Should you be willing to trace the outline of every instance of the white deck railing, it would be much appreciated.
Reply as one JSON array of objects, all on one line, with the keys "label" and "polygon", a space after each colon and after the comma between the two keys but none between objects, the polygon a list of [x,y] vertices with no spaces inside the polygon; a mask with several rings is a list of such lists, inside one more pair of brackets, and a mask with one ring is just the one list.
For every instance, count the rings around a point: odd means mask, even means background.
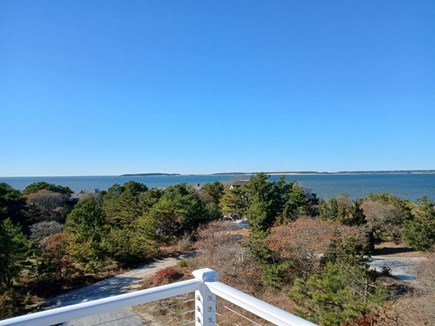
[{"label": "white deck railing", "polygon": [[301,318],[251,296],[216,280],[217,272],[207,268],[193,271],[194,279],[129,293],[44,311],[0,321],[0,326],[44,326],[62,323],[97,314],[105,313],[122,308],[164,299],[188,293],[195,291],[195,326],[216,325],[216,296],[220,297],[276,325],[303,326],[313,326],[314,324]]}]

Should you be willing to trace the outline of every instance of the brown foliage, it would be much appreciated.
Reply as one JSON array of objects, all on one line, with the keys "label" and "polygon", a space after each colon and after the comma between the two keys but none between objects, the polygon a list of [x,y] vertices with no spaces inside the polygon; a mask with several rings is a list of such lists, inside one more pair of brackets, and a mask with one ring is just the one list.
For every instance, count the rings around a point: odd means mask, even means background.
[{"label": "brown foliage", "polygon": [[199,238],[196,244],[197,250],[201,253],[194,259],[189,261],[189,265],[192,270],[208,267],[219,272],[219,280],[238,289],[284,309],[288,311],[293,304],[287,295],[288,287],[285,285],[279,290],[268,288],[263,285],[263,273],[261,263],[252,256],[244,245],[245,237],[248,237],[248,230],[243,229],[235,230],[233,222],[217,221],[211,223],[206,227],[199,231]]},{"label": "brown foliage", "polygon": [[64,232],[60,232],[62,233],[58,233],[50,235],[46,237],[40,241],[40,246],[43,251],[44,254],[51,255],[58,255],[64,246],[66,242],[66,240],[67,234]]},{"label": "brown foliage", "polygon": [[217,270],[220,274],[220,278],[229,281],[229,279],[238,279],[240,275],[246,274],[253,270],[248,267],[255,262],[247,250],[242,244],[244,237],[245,230],[234,230],[232,222],[216,221],[211,223],[206,227],[202,229],[198,232],[198,240],[196,244],[197,249],[202,252],[197,261],[201,268],[208,267]]},{"label": "brown foliage", "polygon": [[71,274],[72,270],[72,266],[70,258],[66,251],[66,246],[67,236],[66,232],[60,232],[62,233],[52,234],[47,236],[40,241],[40,247],[42,251],[42,255],[45,263],[47,267],[47,273],[49,277],[61,279],[67,277]]},{"label": "brown foliage", "polygon": [[184,273],[180,267],[176,266],[171,266],[157,271],[153,279],[153,283],[155,286],[167,284],[179,281],[180,280],[184,277]]},{"label": "brown foliage", "polygon": [[365,315],[357,319],[352,321],[351,323],[347,323],[340,325],[343,326],[373,326],[378,325],[379,317],[377,314],[367,314],[369,315]]},{"label": "brown foliage", "polygon": [[26,201],[29,209],[29,211],[35,221],[43,221],[58,220],[60,219],[62,210],[68,198],[66,195],[54,192],[49,191],[44,189],[37,192],[31,194],[26,197]]},{"label": "brown foliage", "polygon": [[386,203],[382,201],[368,199],[361,204],[361,208],[363,209],[368,225],[372,230],[376,239],[382,241],[400,241],[400,229],[403,217],[403,214],[400,209],[391,203]]},{"label": "brown foliage", "polygon": [[292,270],[297,274],[305,275],[319,272],[321,259],[329,250],[333,240],[343,240],[356,239],[362,243],[366,242],[365,231],[363,228],[354,226],[353,227],[347,226],[331,221],[326,221],[308,217],[303,217],[291,223],[272,228],[272,233],[267,239],[267,245],[274,253],[275,258],[279,260],[291,260],[294,264]]}]

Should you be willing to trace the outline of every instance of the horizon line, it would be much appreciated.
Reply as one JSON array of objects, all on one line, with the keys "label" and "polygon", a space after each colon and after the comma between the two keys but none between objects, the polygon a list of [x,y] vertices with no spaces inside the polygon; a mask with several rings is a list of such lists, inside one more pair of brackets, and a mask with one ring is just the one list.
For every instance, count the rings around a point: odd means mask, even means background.
[{"label": "horizon line", "polygon": [[178,173],[154,172],[132,173],[115,174],[93,175],[88,174],[82,175],[35,175],[13,176],[0,176],[0,178],[47,178],[54,177],[52,178],[67,177],[121,177],[144,176],[206,176],[229,175],[251,175],[259,173],[264,173],[272,175],[313,175],[354,174],[380,174],[384,173],[388,174],[420,173],[435,173],[435,169],[410,169],[388,170],[382,169],[384,170],[352,170],[330,171],[314,171],[310,170],[304,171],[271,171],[241,172],[243,171],[235,172],[226,172],[204,173]]}]

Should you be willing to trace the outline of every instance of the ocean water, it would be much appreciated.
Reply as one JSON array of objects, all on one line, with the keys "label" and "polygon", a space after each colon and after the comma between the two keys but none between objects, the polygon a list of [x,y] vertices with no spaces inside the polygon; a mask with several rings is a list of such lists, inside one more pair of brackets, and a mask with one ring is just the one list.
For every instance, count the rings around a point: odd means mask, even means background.
[{"label": "ocean water", "polygon": [[[296,175],[286,176],[286,180],[295,180],[301,183],[305,188],[323,198],[329,198],[344,193],[348,194],[353,198],[364,198],[370,193],[385,192],[406,199],[415,200],[423,195],[435,200],[435,174],[403,174],[364,174],[342,175]],[[217,181],[226,182],[242,179],[248,180],[249,176],[225,175],[183,175],[181,176],[85,176],[63,177],[0,177],[0,182],[5,182],[17,189],[22,190],[28,185],[34,182],[43,181],[70,187],[76,194],[82,190],[106,190],[115,183],[122,184],[131,180],[146,184],[149,188],[154,187],[164,188],[179,183],[186,183],[194,185]],[[270,180],[278,180],[279,176],[273,175]]]}]

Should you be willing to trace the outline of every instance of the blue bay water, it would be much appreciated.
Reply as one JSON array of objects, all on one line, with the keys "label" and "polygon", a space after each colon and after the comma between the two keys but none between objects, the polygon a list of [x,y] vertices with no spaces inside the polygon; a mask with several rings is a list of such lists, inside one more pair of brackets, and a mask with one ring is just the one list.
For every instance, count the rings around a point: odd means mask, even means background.
[{"label": "blue bay water", "polygon": [[[352,175],[294,175],[286,176],[286,180],[295,180],[299,182],[307,189],[316,194],[321,198],[329,198],[344,193],[349,194],[353,199],[362,198],[373,192],[383,192],[395,195],[401,198],[414,200],[422,196],[427,196],[435,200],[435,174],[354,174]],[[67,186],[77,193],[83,190],[106,190],[115,183],[122,184],[131,180],[143,183],[150,187],[157,187],[161,188],[180,183],[186,183],[194,185],[217,181],[226,182],[241,179],[247,180],[250,176],[224,175],[183,175],[181,176],[84,176],[62,177],[0,177],[0,182],[5,182],[17,189],[22,190],[28,185],[34,182],[41,181]],[[270,180],[278,180],[279,176],[272,176]]]}]

